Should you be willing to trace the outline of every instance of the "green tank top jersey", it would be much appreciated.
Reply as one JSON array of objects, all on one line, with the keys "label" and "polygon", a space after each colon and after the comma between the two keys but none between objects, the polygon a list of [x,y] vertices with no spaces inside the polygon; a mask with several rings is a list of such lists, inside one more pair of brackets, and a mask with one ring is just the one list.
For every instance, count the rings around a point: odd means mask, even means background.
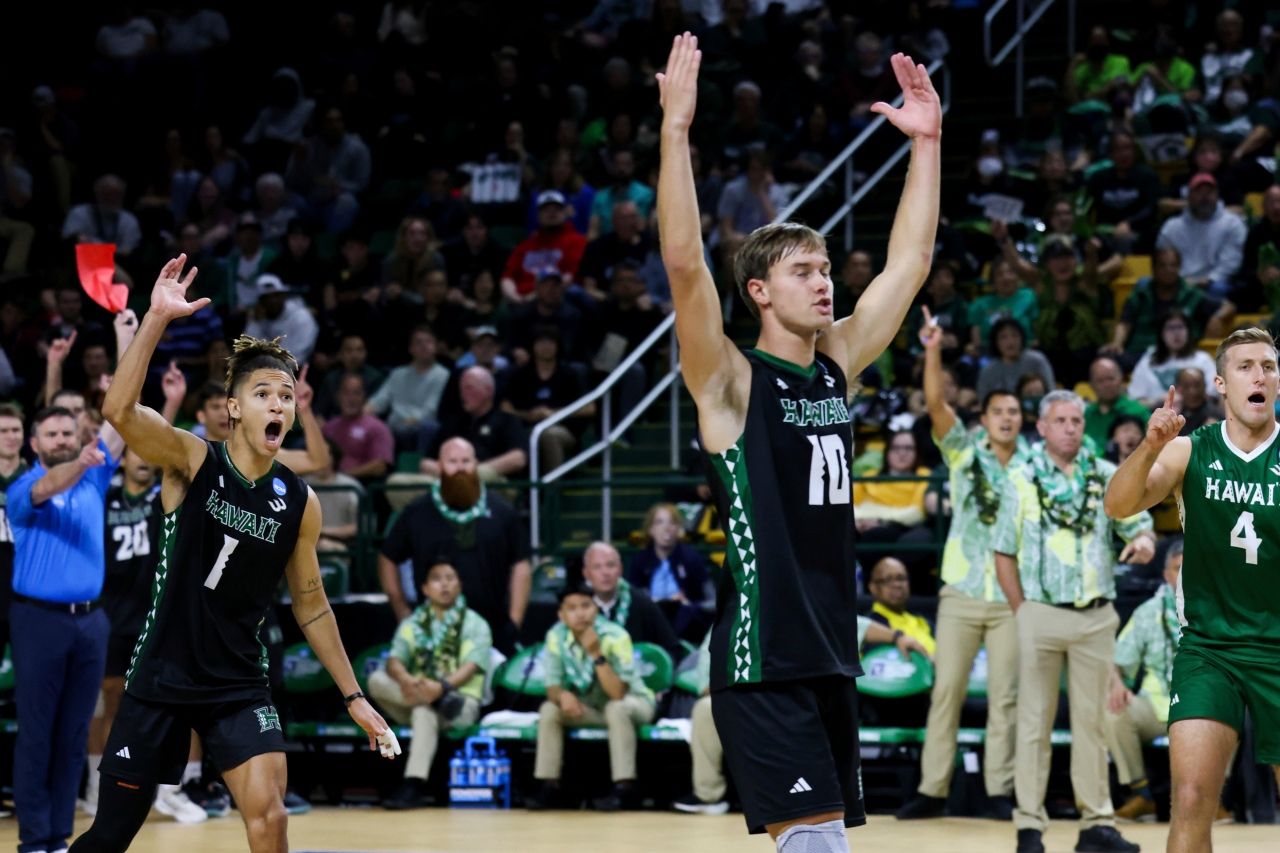
[{"label": "green tank top jersey", "polygon": [[1280,651],[1280,491],[1280,423],[1266,441],[1248,454],[1231,444],[1224,422],[1204,426],[1191,433],[1192,447],[1183,482],[1180,507],[1185,535],[1184,563],[1177,592],[1178,612],[1183,629],[1182,645],[1219,650],[1239,658],[1273,662]]}]

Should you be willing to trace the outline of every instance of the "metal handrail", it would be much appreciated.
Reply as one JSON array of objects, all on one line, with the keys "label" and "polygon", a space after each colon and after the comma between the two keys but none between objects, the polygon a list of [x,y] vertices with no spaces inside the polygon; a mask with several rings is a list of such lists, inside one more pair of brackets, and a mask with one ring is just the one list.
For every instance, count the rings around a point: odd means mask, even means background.
[{"label": "metal handrail", "polygon": [[[612,445],[665,390],[669,395],[670,467],[679,468],[679,379],[678,345],[672,312],[592,391],[535,425],[529,440],[530,500],[530,542],[535,551],[541,547],[541,515],[539,484],[552,484],[583,463],[599,455],[603,457],[601,471],[605,485],[601,488],[602,536],[609,540],[612,526]],[[845,249],[852,249],[852,218],[848,216],[854,205],[870,191],[908,151],[911,143],[906,142],[854,192],[852,157],[888,119],[879,114],[838,155],[775,216],[774,223],[788,220],[842,165],[845,169],[844,182],[847,201],[820,229],[825,235],[845,216]],[[598,400],[602,402],[601,437],[552,471],[540,476],[539,440],[545,432]],[[665,334],[669,339],[669,368],[631,412],[615,424],[609,392],[630,368],[648,353]],[[950,105],[950,70],[939,58],[928,65],[926,71],[932,77],[941,69],[943,73],[942,109],[945,115]],[[896,107],[902,104],[900,93],[891,104]]]},{"label": "metal handrail", "polygon": [[[992,26],[997,15],[1012,0],[996,0],[984,15],[983,38],[984,56],[988,66],[995,67],[1001,64],[1011,52],[1016,50],[1015,73],[1015,114],[1020,117],[1023,112],[1023,97],[1025,68],[1024,57],[1024,40],[1031,29],[1057,0],[1044,0],[1027,15],[1026,0],[1015,0],[1016,29],[1008,41],[993,57],[992,50]],[[1075,40],[1076,0],[1067,0],[1067,30],[1068,54],[1075,55]]]}]

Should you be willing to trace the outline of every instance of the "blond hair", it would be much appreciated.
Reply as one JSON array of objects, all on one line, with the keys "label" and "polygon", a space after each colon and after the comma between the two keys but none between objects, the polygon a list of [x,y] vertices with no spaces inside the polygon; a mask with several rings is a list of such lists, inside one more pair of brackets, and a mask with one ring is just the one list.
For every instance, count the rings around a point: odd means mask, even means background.
[{"label": "blond hair", "polygon": [[662,511],[668,512],[682,534],[685,526],[685,518],[679,508],[674,503],[664,502],[652,505],[646,512],[643,523],[643,529],[647,538],[650,529],[655,522],[658,513]]},{"label": "blond hair", "polygon": [[783,222],[766,225],[756,229],[747,236],[735,255],[733,265],[735,281],[743,300],[752,314],[758,319],[760,315],[759,307],[748,292],[748,282],[754,279],[763,280],[767,279],[770,269],[781,260],[799,251],[827,251],[824,236],[809,226],[793,222]]},{"label": "blond hair", "polygon": [[1219,343],[1215,356],[1215,364],[1218,375],[1223,375],[1225,370],[1227,353],[1234,347],[1248,344],[1264,344],[1272,348],[1273,352],[1277,351],[1277,345],[1275,339],[1269,331],[1260,327],[1246,327],[1237,329],[1231,333]]}]

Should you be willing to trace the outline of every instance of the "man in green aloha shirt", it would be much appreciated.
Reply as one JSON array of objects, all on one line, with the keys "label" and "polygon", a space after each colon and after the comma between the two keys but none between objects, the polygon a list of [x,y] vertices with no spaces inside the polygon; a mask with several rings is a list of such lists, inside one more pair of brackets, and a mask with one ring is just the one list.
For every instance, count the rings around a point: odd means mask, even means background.
[{"label": "man in green aloha shirt", "polygon": [[[1163,583],[1151,598],[1137,607],[1117,639],[1106,718],[1107,746],[1115,763],[1120,784],[1130,786],[1131,798],[1115,812],[1119,819],[1133,820],[1156,814],[1156,804],[1148,783],[1142,753],[1142,745],[1167,732],[1173,662],[1181,635],[1175,595],[1183,559],[1183,544],[1178,540],[1169,547],[1165,560]],[[1145,672],[1137,695],[1130,688],[1140,668]]]},{"label": "man in green aloha shirt", "polygon": [[1006,820],[1012,815],[1013,803],[1016,690],[1018,640],[1015,620],[996,579],[991,537],[1008,471],[1027,460],[1030,448],[1021,436],[1022,418],[1019,398],[1010,391],[990,391],[983,402],[980,433],[971,435],[944,399],[940,329],[929,321],[929,309],[924,309],[926,322],[920,336],[925,350],[924,393],[934,437],[949,471],[952,520],[942,560],[942,581],[937,614],[935,676],[921,762],[922,775],[917,795],[897,812],[898,819],[918,819],[942,816],[955,764],[957,734],[961,709],[966,699],[969,677],[979,647],[986,645],[988,672],[988,713],[985,745],[984,780],[994,817]]},{"label": "man in green aloha shirt", "polygon": [[403,783],[396,793],[383,804],[390,809],[408,809],[426,805],[426,781],[435,755],[440,729],[474,724],[478,718],[492,645],[491,630],[483,618],[468,608],[456,570],[447,560],[438,558],[428,570],[422,589],[426,602],[414,610],[396,629],[386,667],[370,674],[369,691],[391,718],[402,724],[412,723],[412,735]]},{"label": "man in green aloha shirt", "polygon": [[542,658],[548,699],[540,706],[534,777],[543,784],[528,804],[531,809],[551,808],[557,798],[562,765],[564,728],[607,725],[613,790],[610,794],[592,799],[596,810],[617,811],[630,797],[636,775],[636,725],[650,722],[656,709],[653,695],[636,670],[631,638],[622,626],[599,615],[591,587],[581,583],[567,585],[560,595],[559,622],[547,632]]},{"label": "man in green aloha shirt", "polygon": [[1084,447],[1084,402],[1072,391],[1054,391],[1042,399],[1037,427],[1044,441],[1032,451],[1025,463],[1009,472],[996,521],[993,540],[997,577],[1016,618],[1020,649],[1015,783],[1018,853],[1041,853],[1048,816],[1044,806],[1051,756],[1050,736],[1058,706],[1060,676],[1067,662],[1072,745],[1071,778],[1083,825],[1076,850],[1137,852],[1138,847],[1124,840],[1115,829],[1105,750],[1104,707],[1119,618],[1112,603],[1115,593],[1113,537],[1117,535],[1127,543],[1118,558],[1120,562],[1147,563],[1154,554],[1153,522],[1146,511],[1114,522],[1104,513],[1103,496],[1116,467]]}]

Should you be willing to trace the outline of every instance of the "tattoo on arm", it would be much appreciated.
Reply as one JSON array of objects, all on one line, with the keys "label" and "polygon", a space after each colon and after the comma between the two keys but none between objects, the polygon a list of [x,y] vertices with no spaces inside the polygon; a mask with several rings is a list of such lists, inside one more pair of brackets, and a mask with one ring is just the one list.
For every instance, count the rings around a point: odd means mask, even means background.
[{"label": "tattoo on arm", "polygon": [[307,579],[299,593],[302,594],[311,594],[320,591],[323,587],[323,583],[322,579],[318,574]]},{"label": "tattoo on arm", "polygon": [[327,608],[325,610],[310,619],[304,623],[301,623],[299,627],[303,629],[318,621],[325,616],[331,614],[331,609]]}]

